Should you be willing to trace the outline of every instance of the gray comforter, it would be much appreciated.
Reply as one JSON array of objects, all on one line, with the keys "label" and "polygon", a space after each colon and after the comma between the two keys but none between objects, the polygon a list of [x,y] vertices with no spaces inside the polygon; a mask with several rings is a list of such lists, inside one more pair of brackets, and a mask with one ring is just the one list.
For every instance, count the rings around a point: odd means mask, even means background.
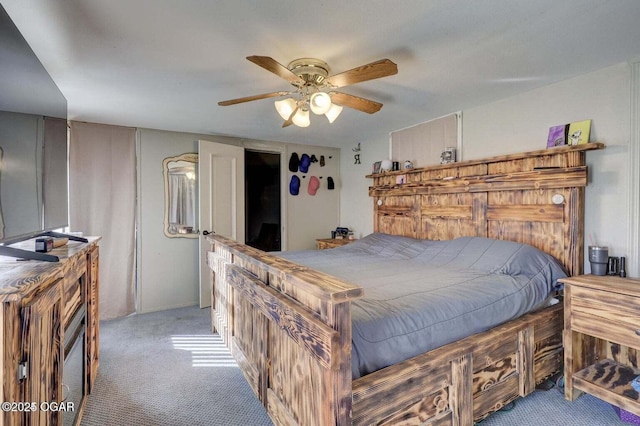
[{"label": "gray comforter", "polygon": [[554,258],[531,246],[513,242],[474,237],[467,237],[446,241],[419,240],[382,234],[373,234],[343,247],[327,250],[314,250],[277,253],[282,257],[333,275],[363,287],[365,297],[352,303],[353,341],[352,350],[352,374],[356,378],[475,333],[481,332],[548,304],[557,280],[566,276],[562,268]]}]

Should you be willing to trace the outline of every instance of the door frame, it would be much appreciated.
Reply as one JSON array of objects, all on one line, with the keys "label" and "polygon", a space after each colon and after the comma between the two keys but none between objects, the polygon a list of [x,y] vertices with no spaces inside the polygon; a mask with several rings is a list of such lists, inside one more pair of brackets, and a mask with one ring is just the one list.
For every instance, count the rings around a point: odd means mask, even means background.
[{"label": "door frame", "polygon": [[287,193],[286,189],[288,184],[287,182],[288,162],[286,159],[287,151],[285,144],[275,143],[266,143],[258,141],[245,141],[243,144],[244,149],[247,150],[266,152],[280,155],[280,221],[281,247],[281,251],[286,251],[287,247],[287,223],[286,221]]}]

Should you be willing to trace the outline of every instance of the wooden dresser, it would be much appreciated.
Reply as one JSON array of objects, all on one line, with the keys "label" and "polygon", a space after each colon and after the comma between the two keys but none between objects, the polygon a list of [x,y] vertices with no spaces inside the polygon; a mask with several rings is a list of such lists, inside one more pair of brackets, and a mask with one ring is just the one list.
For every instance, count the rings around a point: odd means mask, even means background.
[{"label": "wooden dresser", "polygon": [[[98,286],[99,256],[98,237],[88,237],[88,243],[70,241],[67,245],[55,249],[49,253],[60,257],[60,262],[22,261],[0,255],[0,294],[2,325],[0,334],[2,385],[0,392],[0,401],[3,405],[0,425],[62,425],[64,416],[77,416],[75,424],[79,424],[86,398],[95,382],[99,360]],[[74,389],[63,383],[65,352],[65,329],[81,312],[86,311],[84,341],[80,342],[84,348],[84,373],[80,381],[80,390]],[[69,413],[65,412],[64,398],[74,390],[80,393],[81,403]],[[32,240],[23,243],[25,248],[35,246]]]},{"label": "wooden dresser", "polygon": [[[572,401],[584,392],[588,393],[635,414],[640,416],[640,392],[631,384],[640,374],[640,280],[613,276],[580,275],[559,280],[565,284],[565,317],[564,340],[565,368],[565,398]],[[639,383],[634,386],[640,389]]]}]

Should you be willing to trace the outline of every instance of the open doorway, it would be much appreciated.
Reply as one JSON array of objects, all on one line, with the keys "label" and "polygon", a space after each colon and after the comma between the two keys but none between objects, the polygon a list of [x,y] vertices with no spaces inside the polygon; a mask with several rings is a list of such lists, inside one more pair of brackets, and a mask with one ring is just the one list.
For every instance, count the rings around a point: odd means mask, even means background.
[{"label": "open doorway", "polygon": [[246,244],[265,251],[281,251],[281,178],[280,174],[281,160],[281,155],[278,153],[245,149],[245,232]]}]

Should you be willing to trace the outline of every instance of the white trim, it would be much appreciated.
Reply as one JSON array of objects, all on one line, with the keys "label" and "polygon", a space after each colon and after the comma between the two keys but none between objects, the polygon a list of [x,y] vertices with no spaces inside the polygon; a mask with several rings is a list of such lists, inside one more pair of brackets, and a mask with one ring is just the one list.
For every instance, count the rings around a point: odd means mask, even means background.
[{"label": "white trim", "polygon": [[142,281],[142,269],[140,266],[140,260],[142,256],[142,198],[140,195],[142,192],[142,180],[141,135],[140,129],[136,128],[135,135],[136,174],[136,206],[135,243],[136,248],[135,252],[134,267],[135,274],[134,291],[134,305],[135,313],[139,313],[142,305],[142,293],[140,290],[140,284]]},{"label": "white trim", "polygon": [[463,130],[462,123],[462,111],[455,112],[457,119],[457,145],[456,162],[463,161],[463,145],[462,128]]},{"label": "white trim", "polygon": [[627,276],[640,277],[640,254],[639,250],[640,242],[640,132],[640,61],[630,63],[630,123],[629,160],[629,174],[628,197],[629,203],[628,222],[628,243]]}]

